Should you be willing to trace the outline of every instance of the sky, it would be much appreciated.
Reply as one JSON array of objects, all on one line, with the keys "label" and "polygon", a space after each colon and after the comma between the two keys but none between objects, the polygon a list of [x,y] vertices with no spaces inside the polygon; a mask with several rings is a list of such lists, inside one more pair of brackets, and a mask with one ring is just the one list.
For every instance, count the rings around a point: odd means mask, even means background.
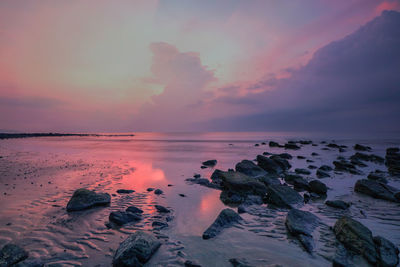
[{"label": "sky", "polygon": [[400,51],[399,13],[384,10],[400,11],[400,0],[292,0],[288,1],[240,0],[165,0],[121,1],[91,0],[82,1],[74,0],[1,0],[0,5],[0,131],[39,132],[56,132],[205,131],[366,131],[400,131]]}]

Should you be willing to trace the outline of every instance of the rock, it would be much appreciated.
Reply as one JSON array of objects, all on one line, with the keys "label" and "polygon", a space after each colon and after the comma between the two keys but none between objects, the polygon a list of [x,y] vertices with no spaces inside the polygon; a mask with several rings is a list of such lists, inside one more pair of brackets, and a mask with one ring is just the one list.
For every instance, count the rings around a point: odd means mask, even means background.
[{"label": "rock", "polygon": [[170,210],[163,206],[159,205],[155,205],[155,209],[156,208],[158,212],[163,213],[169,213],[170,211]]},{"label": "rock", "polygon": [[229,191],[222,191],[220,195],[220,199],[225,205],[229,205],[234,204],[232,205],[239,204],[240,204],[244,202],[246,198],[246,196],[241,194]]},{"label": "rock", "polygon": [[349,217],[345,216],[337,220],[334,226],[334,232],[337,238],[346,248],[354,253],[362,255],[366,260],[372,264],[376,264],[378,255],[377,254],[371,231],[361,223]]},{"label": "rock", "polygon": [[319,154],[315,152],[312,152],[311,155],[314,156],[318,156]]},{"label": "rock", "polygon": [[[14,267],[44,267],[44,262],[43,262],[39,259],[31,259],[29,258],[25,260],[20,262],[15,265],[12,266]],[[46,265],[49,266],[51,265]],[[2,266],[1,264],[0,266]]]},{"label": "rock", "polygon": [[294,184],[294,181],[297,179],[302,179],[304,178],[300,175],[295,173],[288,172],[284,174],[284,179],[286,183],[290,184]]},{"label": "rock", "polygon": [[318,217],[311,213],[307,211],[303,211],[296,209],[292,209],[288,212],[285,223],[288,230],[293,236],[297,237],[307,252],[312,253],[314,246],[313,238],[312,237],[312,233],[318,225],[320,221]]},{"label": "rock", "polygon": [[288,162],[287,161],[287,160],[282,159],[280,162],[280,160],[268,158],[264,156],[258,154],[257,159],[258,166],[265,170],[267,173],[272,174],[278,175],[282,173],[288,169],[287,166],[284,161]]},{"label": "rock", "polygon": [[214,160],[209,160],[202,162],[202,165],[209,167],[213,167],[217,164],[217,160],[213,159]]},{"label": "rock", "polygon": [[159,221],[155,221],[152,223],[152,227],[159,229],[162,229],[168,227],[168,224],[164,222]]},{"label": "rock", "polygon": [[313,180],[309,182],[310,191],[316,193],[320,195],[326,195],[327,191],[327,186],[323,183],[317,180]]},{"label": "rock", "polygon": [[398,148],[388,148],[386,151],[385,161],[385,165],[386,165],[390,174],[394,176],[400,176],[400,149]]},{"label": "rock", "polygon": [[393,267],[398,266],[399,262],[399,258],[398,257],[399,251],[398,249],[393,243],[383,237],[377,236],[373,238],[373,239],[375,243],[377,252],[378,254],[378,266],[385,267]]},{"label": "rock", "polygon": [[116,192],[120,194],[129,194],[135,192],[134,190],[122,189],[118,189]]},{"label": "rock", "polygon": [[313,165],[308,165],[308,167],[306,168],[313,169],[317,169],[317,166]]},{"label": "rock", "polygon": [[154,192],[154,194],[159,195],[163,194],[163,191],[160,189],[156,189]]},{"label": "rock", "polygon": [[394,202],[399,202],[399,200],[395,197],[395,193],[399,191],[399,190],[385,184],[376,181],[365,179],[361,179],[356,182],[354,189],[354,191],[363,194],[368,195],[374,198],[382,199]]},{"label": "rock", "polygon": [[245,174],[251,177],[257,178],[262,177],[268,174],[265,170],[258,166],[253,162],[249,160],[242,160],[242,161],[236,164],[235,168],[237,172],[240,172]]},{"label": "rock", "polygon": [[258,144],[253,145],[257,147],[261,145]]},{"label": "rock", "polygon": [[282,185],[272,185],[268,187],[267,199],[266,197],[267,202],[278,207],[283,208],[292,208],[293,205],[300,205],[303,203],[303,199],[300,194],[288,186]]},{"label": "rock", "polygon": [[305,145],[313,144],[312,143],[312,141],[310,140],[300,140],[299,143]]},{"label": "rock", "polygon": [[240,172],[233,171],[223,172],[221,176],[223,186],[223,190],[234,192],[239,194],[264,195],[267,191],[267,187],[263,183]]},{"label": "rock", "polygon": [[293,143],[286,143],[284,146],[285,149],[299,150],[300,148],[299,146]]},{"label": "rock", "polygon": [[334,143],[330,143],[325,146],[332,148],[335,148],[339,149],[340,147],[340,146]]},{"label": "rock", "polygon": [[222,187],[222,180],[221,176],[223,172],[224,173],[222,170],[216,169],[212,174],[210,178],[212,182],[212,184],[214,184],[218,186],[218,187]]},{"label": "rock", "polygon": [[297,174],[310,175],[311,173],[309,170],[301,168],[296,168],[295,171]]},{"label": "rock", "polygon": [[367,164],[366,164],[362,161],[356,158],[351,158],[350,163],[354,165],[355,166],[363,167],[367,167]]},{"label": "rock", "polygon": [[3,267],[13,266],[18,263],[28,258],[29,254],[22,248],[14,244],[6,244],[0,251],[0,266]]},{"label": "rock", "polygon": [[350,206],[350,204],[346,202],[340,200],[336,200],[330,201],[329,200],[325,202],[326,205],[334,208],[342,209],[344,210],[349,208]]},{"label": "rock", "polygon": [[381,157],[377,155],[371,154],[367,154],[358,152],[356,153],[349,158],[352,160],[359,160],[372,162],[382,164],[384,163],[384,158]]},{"label": "rock", "polygon": [[73,195],[69,201],[67,205],[67,210],[68,212],[73,211],[78,211],[91,208],[97,206],[102,206],[110,204],[111,200],[111,196],[107,193],[96,193],[95,191],[91,191],[83,188],[76,190]]},{"label": "rock", "polygon": [[221,211],[217,218],[213,223],[203,234],[202,238],[205,239],[209,239],[214,237],[218,234],[225,228],[230,227],[233,223],[238,223],[242,220],[241,216],[231,209],[228,209],[228,208]]},{"label": "rock", "polygon": [[141,216],[135,213],[127,212],[118,211],[114,212],[111,212],[109,216],[109,221],[112,222],[117,225],[121,226],[125,224],[133,222],[139,221],[143,218]]},{"label": "rock", "polygon": [[126,212],[141,214],[143,213],[143,209],[142,211],[141,209],[134,206],[129,206],[126,210]]},{"label": "rock", "polygon": [[293,181],[294,188],[295,190],[300,192],[303,191],[309,191],[310,189],[308,182],[303,178],[298,178]]},{"label": "rock", "polygon": [[274,161],[285,171],[291,168],[291,166],[288,160],[285,159],[280,157],[279,155],[273,155],[269,157],[271,158],[270,159]]},{"label": "rock", "polygon": [[187,178],[186,181],[196,184],[197,184],[210,188],[217,189],[221,189],[222,187],[219,182],[219,184],[218,184],[210,182],[208,179],[204,178]]},{"label": "rock", "polygon": [[343,245],[339,244],[336,249],[334,257],[332,261],[332,266],[335,267],[347,267],[352,266],[349,262],[349,258],[350,258],[349,254]]},{"label": "rock", "polygon": [[326,165],[323,165],[318,168],[323,171],[328,172],[332,171],[334,169],[330,166]]},{"label": "rock", "polygon": [[306,157],[300,155],[296,157],[298,158],[296,159],[305,159]]},{"label": "rock", "polygon": [[292,155],[291,155],[288,153],[283,153],[276,155],[280,157],[280,158],[289,160],[293,158]]},{"label": "rock", "polygon": [[140,231],[138,231],[133,234],[129,236],[126,240],[121,243],[115,254],[113,258],[113,267],[121,267],[142,266],[149,261],[153,254],[157,251],[161,244],[153,235]]},{"label": "rock", "polygon": [[194,261],[188,260],[186,260],[184,264],[185,267],[201,267],[201,265]]},{"label": "rock", "polygon": [[355,166],[347,161],[345,160],[341,160],[339,161],[334,161],[333,163],[335,166],[335,170],[337,171],[341,171],[348,172],[352,174],[356,174],[358,175],[363,174],[358,170],[357,170]]},{"label": "rock", "polygon": [[177,195],[181,196],[179,197],[186,197],[186,195],[181,193]]},{"label": "rock", "polygon": [[282,147],[279,143],[272,141],[270,141],[269,144],[270,147]]},{"label": "rock", "polygon": [[248,265],[247,261],[244,259],[231,258],[230,260],[229,258],[229,261],[232,265],[234,267],[253,267],[250,265]]},{"label": "rock", "polygon": [[320,169],[319,168],[316,172],[316,176],[321,179],[324,178],[330,177],[330,173],[329,175],[327,172]]},{"label": "rock", "polygon": [[375,171],[374,172],[370,172],[367,178],[370,180],[372,180],[382,183],[387,184],[388,182],[386,178],[384,173],[383,172],[379,172]]},{"label": "rock", "polygon": [[155,188],[147,188],[147,191],[150,192],[155,190]]},{"label": "rock", "polygon": [[371,149],[371,147],[367,146],[359,145],[361,144],[357,144],[352,147],[356,150],[363,151],[370,151]]}]

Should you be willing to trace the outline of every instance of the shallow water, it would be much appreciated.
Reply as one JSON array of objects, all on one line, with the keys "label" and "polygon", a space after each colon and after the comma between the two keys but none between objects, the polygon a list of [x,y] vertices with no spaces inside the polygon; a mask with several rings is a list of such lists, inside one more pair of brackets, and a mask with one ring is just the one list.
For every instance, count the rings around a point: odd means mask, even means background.
[{"label": "shallow water", "polygon": [[[369,163],[367,168],[361,168],[365,175],[336,174],[322,180],[330,188],[327,199],[341,199],[354,203],[348,211],[339,211],[324,205],[324,200],[312,201],[302,209],[313,211],[324,223],[314,232],[317,248],[313,255],[307,254],[296,241],[287,235],[284,223],[286,211],[269,209],[265,206],[251,207],[248,214],[244,214],[245,223],[225,230],[216,239],[202,240],[201,235],[225,206],[219,200],[220,191],[184,182],[196,172],[209,179],[213,169],[200,169],[201,162],[210,159],[218,159],[217,169],[227,170],[243,159],[253,159],[262,152],[283,153],[284,149],[253,144],[271,140],[282,142],[293,139],[307,138],[317,143],[324,139],[318,136],[260,133],[191,133],[181,134],[139,133],[133,137],[49,137],[0,140],[0,243],[0,247],[11,241],[20,244],[29,251],[31,257],[40,258],[47,263],[57,263],[61,266],[110,266],[114,252],[122,240],[138,229],[154,231],[163,241],[163,245],[150,261],[148,266],[181,266],[186,259],[194,260],[205,266],[231,266],[228,260],[232,258],[245,258],[251,265],[260,266],[278,264],[285,266],[331,266],[330,260],[335,250],[335,239],[330,228],[341,214],[350,214],[370,228],[374,235],[381,235],[400,246],[400,213],[399,204],[374,199],[352,192],[356,179],[365,178],[369,171],[377,169],[386,170],[386,166]],[[291,159],[292,168],[305,168],[310,164],[318,166],[324,164],[331,165],[338,155],[348,157],[354,153],[352,147],[356,142],[373,146],[373,153],[384,157],[386,147],[399,146],[400,141],[395,139],[376,140],[372,139],[341,139],[336,140],[338,144],[349,145],[346,153],[340,153],[336,150],[322,150],[323,145],[316,146],[306,145],[297,151],[286,151],[294,156],[302,155],[315,161],[311,163],[295,158]],[[66,213],[65,206],[74,190],[83,187],[113,194],[111,205],[80,212]],[[144,221],[117,229],[109,229],[105,226],[110,212],[124,209],[132,204],[145,210]],[[160,231],[152,230],[151,223],[158,219],[153,204],[169,206],[173,211],[169,227]],[[161,188],[165,193],[159,196],[147,191],[148,187]],[[116,194],[116,189],[135,189],[134,194]],[[393,177],[388,183],[400,189],[400,182]],[[362,259],[356,260],[358,265],[367,265]],[[311,152],[318,152],[319,156],[312,157]],[[184,193],[187,197],[181,198],[178,193]],[[309,179],[315,178],[315,169]]]}]

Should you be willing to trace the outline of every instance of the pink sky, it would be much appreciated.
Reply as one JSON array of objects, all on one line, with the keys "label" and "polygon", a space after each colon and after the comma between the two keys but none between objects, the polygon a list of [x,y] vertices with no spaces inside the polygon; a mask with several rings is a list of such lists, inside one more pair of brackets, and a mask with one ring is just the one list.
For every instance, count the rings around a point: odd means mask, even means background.
[{"label": "pink sky", "polygon": [[[190,131],[196,122],[257,112],[258,107],[238,105],[234,100],[275,89],[275,80],[289,76],[291,71],[307,63],[317,49],[351,33],[386,9],[400,10],[400,1],[356,0],[330,1],[311,0],[305,1],[246,1],[242,0],[198,1],[157,1],[153,0],[135,1],[101,1],[2,0],[0,7],[0,130],[31,131],[177,131]],[[231,102],[219,103],[218,98],[228,96],[233,98]]]}]

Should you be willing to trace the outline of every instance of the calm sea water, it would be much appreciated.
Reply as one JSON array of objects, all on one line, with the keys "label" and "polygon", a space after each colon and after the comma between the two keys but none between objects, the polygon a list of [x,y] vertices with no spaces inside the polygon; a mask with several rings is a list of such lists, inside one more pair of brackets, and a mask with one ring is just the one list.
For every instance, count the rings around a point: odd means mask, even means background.
[{"label": "calm sea water", "polygon": [[[234,167],[236,163],[244,159],[252,159],[266,151],[274,153],[285,152],[280,148],[270,148],[264,145],[254,146],[272,140],[280,142],[302,139],[310,139],[318,143],[323,140],[332,141],[319,135],[276,133],[138,133],[131,137],[50,137],[4,140],[0,141],[0,204],[0,246],[10,242],[20,243],[29,250],[32,257],[40,258],[49,263],[56,263],[68,266],[109,266],[115,249],[128,234],[140,229],[151,229],[151,222],[158,219],[153,204],[161,204],[173,208],[173,218],[169,227],[156,234],[165,239],[165,243],[149,264],[158,266],[178,265],[187,259],[194,259],[206,266],[230,266],[228,259],[234,257],[245,258],[255,265],[281,264],[285,266],[331,266],[327,259],[333,255],[335,240],[328,227],[320,229],[316,234],[318,254],[311,256],[304,252],[296,242],[288,238],[284,224],[285,211],[270,211],[264,206],[253,214],[245,214],[245,225],[226,230],[217,238],[205,241],[201,239],[202,233],[214,220],[224,206],[219,199],[220,191],[189,184],[184,180],[197,173],[209,179],[214,169],[200,169],[201,162],[211,159],[219,160],[216,168],[224,170]],[[364,177],[353,175],[335,176],[323,181],[331,188],[328,199],[346,199],[357,203],[349,212],[380,234],[400,245],[400,234],[399,215],[394,204],[374,200],[353,194],[352,188],[356,180]],[[66,213],[65,206],[74,189],[85,187],[113,194],[111,206],[72,214]],[[122,210],[130,205],[137,205],[145,210],[145,219],[140,223],[118,229],[107,229],[108,216],[111,211]],[[314,160],[314,165],[330,164],[338,156],[351,156],[354,152],[350,149],[345,153],[321,150],[321,145],[317,147],[305,146],[299,151],[289,151],[293,156],[302,155]],[[372,146],[376,154],[383,156],[387,147],[400,145],[397,139],[360,139],[339,137],[335,140],[340,144],[351,146],[357,142]],[[327,210],[322,200],[304,207],[319,215],[327,226],[333,224],[340,214],[335,211]],[[310,163],[295,159],[291,162],[294,168],[306,168]],[[146,191],[148,187],[161,188],[165,193],[159,197]],[[116,190],[122,188],[136,190],[133,195],[117,195]],[[374,169],[386,169],[380,165],[372,165],[363,170],[365,174]],[[372,216],[363,217],[359,214],[361,209]],[[312,158],[311,152],[318,152],[320,156]],[[400,187],[396,181],[390,181],[394,185]],[[382,223],[387,223],[386,227],[378,227]],[[180,197],[181,192],[188,197]]]}]

